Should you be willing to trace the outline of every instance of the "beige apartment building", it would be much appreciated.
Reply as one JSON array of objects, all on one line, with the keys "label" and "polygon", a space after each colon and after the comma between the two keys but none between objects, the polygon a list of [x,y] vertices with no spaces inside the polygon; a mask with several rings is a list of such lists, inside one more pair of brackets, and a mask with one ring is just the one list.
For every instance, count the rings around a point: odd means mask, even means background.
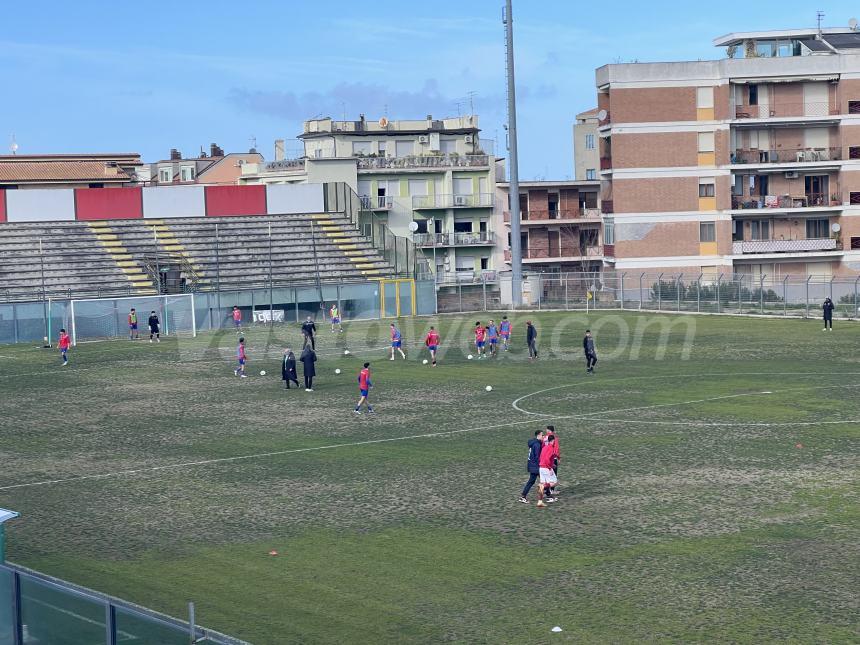
[{"label": "beige apartment building", "polygon": [[358,120],[341,121],[325,118],[306,121],[299,137],[304,152],[298,159],[287,159],[283,151],[283,141],[276,142],[276,159],[266,164],[249,164],[243,167],[240,183],[316,183],[342,181],[351,186],[360,197],[366,213],[386,224],[394,234],[410,238],[423,252],[440,282],[475,281],[498,270],[502,255],[498,237],[502,234],[501,212],[496,210],[494,196],[496,181],[504,176],[503,161],[494,156],[493,141],[481,138],[478,115],[436,119],[429,115],[424,119],[406,120],[368,119],[362,114]]},{"label": "beige apartment building", "polygon": [[726,52],[721,60],[638,64],[612,64],[596,69],[602,209],[614,231],[616,267],[619,271],[664,271],[671,274],[749,274],[769,277],[850,275],[860,273],[860,34],[851,29],[808,29],[727,34],[713,41]]},{"label": "beige apartment building", "polygon": [[598,179],[599,163],[599,155],[597,143],[599,137],[598,130],[597,107],[575,115],[576,121],[573,129],[574,169],[575,169],[574,178],[578,181],[593,181]]}]

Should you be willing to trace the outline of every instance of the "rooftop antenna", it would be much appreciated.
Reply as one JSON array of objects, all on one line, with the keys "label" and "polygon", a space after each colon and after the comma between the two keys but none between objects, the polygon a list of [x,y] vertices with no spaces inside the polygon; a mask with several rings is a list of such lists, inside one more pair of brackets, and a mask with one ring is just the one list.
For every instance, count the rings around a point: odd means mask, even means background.
[{"label": "rooftop antenna", "polygon": [[461,103],[460,101],[456,101],[457,114],[459,118],[461,115]]},{"label": "rooftop antenna", "polygon": [[821,38],[822,34],[822,29],[821,25],[822,23],[822,19],[825,15],[824,11],[820,11],[817,11],[817,25],[818,37]]},{"label": "rooftop antenna", "polygon": [[252,150],[256,151],[257,146],[257,142],[256,138],[253,134],[249,139],[249,141],[251,144],[251,148]]},{"label": "rooftop antenna", "polygon": [[12,155],[16,155],[19,148],[19,146],[16,142],[14,133],[10,135],[11,140],[9,147],[10,152]]},{"label": "rooftop antenna", "polygon": [[852,17],[848,22],[849,29],[853,31],[857,31],[858,23],[858,22],[857,18]]},{"label": "rooftop antenna", "polygon": [[342,119],[345,123],[346,119],[346,106],[345,101],[341,101],[342,113]]},{"label": "rooftop antenna", "polygon": [[469,98],[470,115],[474,117],[474,98],[476,94],[476,91],[472,90],[471,90],[467,92],[468,100]]},{"label": "rooftop antenna", "polygon": [[511,239],[511,275],[512,303],[514,307],[522,306],[522,254],[520,234],[519,182],[515,84],[512,0],[506,0],[503,18],[505,29],[506,77],[508,129],[509,180]]}]

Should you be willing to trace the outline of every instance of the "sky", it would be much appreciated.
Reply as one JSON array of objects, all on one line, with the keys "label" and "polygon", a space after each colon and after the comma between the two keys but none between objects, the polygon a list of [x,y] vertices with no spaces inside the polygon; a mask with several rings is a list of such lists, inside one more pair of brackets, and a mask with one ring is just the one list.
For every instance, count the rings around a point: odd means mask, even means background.
[{"label": "sky", "polygon": [[[3,86],[0,90],[0,154],[6,154],[13,133],[21,153],[139,152],[145,161],[163,160],[174,147],[190,157],[214,141],[229,152],[247,151],[255,139],[258,150],[271,159],[274,139],[285,138],[288,153],[300,153],[297,136],[304,120],[315,117],[397,119],[479,114],[483,139],[496,139],[496,156],[505,156],[506,94],[502,0],[438,1],[378,0],[367,2],[281,0],[138,3],[50,0],[46,2],[12,3],[5,8],[0,44]],[[824,26],[843,27],[860,9],[856,2],[828,0],[722,0],[711,13],[686,2],[514,0],[514,40],[521,179],[567,179],[573,175],[572,127],[577,113],[595,106],[594,69],[607,63],[710,59],[724,56],[712,43],[713,38],[728,32],[815,26],[817,9],[825,12]]]}]

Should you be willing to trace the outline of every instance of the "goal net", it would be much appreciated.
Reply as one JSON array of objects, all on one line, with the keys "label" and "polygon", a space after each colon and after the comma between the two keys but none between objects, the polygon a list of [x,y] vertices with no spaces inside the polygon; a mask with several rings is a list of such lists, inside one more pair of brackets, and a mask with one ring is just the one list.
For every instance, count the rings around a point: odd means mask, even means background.
[{"label": "goal net", "polygon": [[149,335],[148,318],[153,310],[157,313],[160,323],[161,336],[183,334],[196,336],[196,325],[193,294],[182,295],[136,296],[115,298],[70,300],[68,311],[69,324],[65,327],[70,334],[73,345],[84,341],[128,337],[130,331],[127,317],[133,307],[136,311],[140,336]]}]

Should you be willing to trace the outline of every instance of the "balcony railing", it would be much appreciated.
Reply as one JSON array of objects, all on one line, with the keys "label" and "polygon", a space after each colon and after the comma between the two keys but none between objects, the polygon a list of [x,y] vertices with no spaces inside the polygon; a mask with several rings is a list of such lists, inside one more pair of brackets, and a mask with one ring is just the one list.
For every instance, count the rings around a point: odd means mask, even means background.
[{"label": "balcony railing", "polygon": [[[571,258],[597,258],[603,255],[603,247],[599,245],[586,246],[566,245],[562,244],[559,248],[539,247],[524,247],[522,250],[522,256],[524,260],[561,260]],[[504,255],[506,261],[511,261],[511,256],[510,250],[505,250]]]},{"label": "balcony railing", "polygon": [[842,159],[842,149],[838,147],[830,147],[828,148],[782,149],[763,150],[757,149],[738,149],[731,156],[731,163],[736,164],[786,164],[836,161]]},{"label": "balcony railing", "polygon": [[[599,208],[584,208],[582,209],[540,210],[535,210],[521,211],[521,221],[526,222],[550,223],[551,222],[572,222],[586,220],[600,220],[601,214]],[[512,214],[508,211],[504,211],[503,215],[505,223],[510,223]]]},{"label": "balcony railing", "polygon": [[758,119],[788,117],[818,117],[839,115],[839,107],[831,106],[829,102],[777,102],[769,105],[737,105],[735,109],[735,115],[737,119],[752,118]]},{"label": "balcony railing", "polygon": [[451,154],[444,155],[411,155],[403,157],[357,157],[357,166],[359,170],[415,169],[428,168],[469,167],[485,167],[489,165],[490,157],[486,154],[467,155]]},{"label": "balcony railing", "polygon": [[415,245],[423,247],[473,246],[492,245],[495,241],[495,237],[492,232],[482,232],[417,233],[413,235],[413,241]]},{"label": "balcony railing", "polygon": [[481,193],[479,194],[462,195],[450,194],[430,195],[412,196],[412,205],[413,209],[455,208],[493,207],[493,195],[488,193]]},{"label": "balcony railing", "polygon": [[374,197],[366,196],[360,196],[361,206],[363,209],[378,210],[389,210],[393,205],[393,198],[388,196],[378,196]]},{"label": "balcony railing", "polygon": [[606,156],[602,156],[599,160],[600,170],[610,170],[612,167],[612,162],[611,157]]},{"label": "balcony railing", "polygon": [[829,238],[812,238],[812,239],[778,240],[733,241],[733,254],[737,255],[746,254],[779,253],[829,251],[838,249],[837,239]]},{"label": "balcony railing", "polygon": [[609,199],[603,199],[601,202],[601,209],[604,214],[610,214],[614,213],[614,204],[613,200]]},{"label": "balcony railing", "polygon": [[831,193],[808,193],[800,195],[783,195],[753,196],[749,197],[732,195],[732,209],[759,209],[778,208],[787,209],[810,208],[818,208],[830,206],[838,206],[842,205],[841,194],[837,186]]}]

